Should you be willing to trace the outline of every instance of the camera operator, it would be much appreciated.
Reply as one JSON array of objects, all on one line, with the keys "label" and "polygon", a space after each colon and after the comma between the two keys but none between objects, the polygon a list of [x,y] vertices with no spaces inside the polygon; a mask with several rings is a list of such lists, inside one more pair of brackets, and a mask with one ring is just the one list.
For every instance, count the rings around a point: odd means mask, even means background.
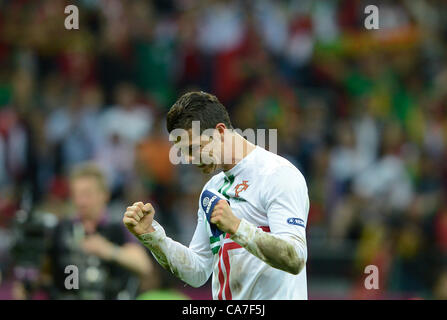
[{"label": "camera operator", "polygon": [[[71,196],[76,212],[75,218],[61,220],[54,231],[49,251],[44,263],[43,272],[49,280],[48,292],[51,299],[135,299],[140,281],[151,273],[153,266],[147,252],[139,243],[135,242],[121,223],[109,222],[107,214],[107,206],[109,195],[105,178],[99,168],[92,164],[83,164],[72,172],[70,179]],[[78,289],[68,288],[66,284],[67,274],[67,266],[76,266],[78,273]]]}]

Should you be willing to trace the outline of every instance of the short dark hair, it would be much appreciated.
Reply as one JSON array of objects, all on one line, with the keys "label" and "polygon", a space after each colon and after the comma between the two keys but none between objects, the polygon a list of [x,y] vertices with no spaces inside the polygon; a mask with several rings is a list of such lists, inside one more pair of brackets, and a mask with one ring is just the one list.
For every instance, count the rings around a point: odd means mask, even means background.
[{"label": "short dark hair", "polygon": [[167,129],[169,133],[175,129],[183,129],[187,130],[192,128],[192,121],[200,121],[201,134],[205,129],[213,129],[219,123],[224,123],[230,130],[232,127],[229,115],[226,109],[214,95],[201,91],[199,92],[190,92],[181,96],[170,109],[167,115]]}]

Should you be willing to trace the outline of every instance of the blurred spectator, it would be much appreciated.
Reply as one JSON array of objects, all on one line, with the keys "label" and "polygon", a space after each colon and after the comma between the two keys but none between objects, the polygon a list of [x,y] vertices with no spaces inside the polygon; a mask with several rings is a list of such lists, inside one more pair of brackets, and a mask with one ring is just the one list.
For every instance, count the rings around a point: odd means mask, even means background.
[{"label": "blurred spectator", "polygon": [[412,185],[404,163],[400,157],[401,138],[400,127],[392,125],[385,128],[381,153],[378,161],[358,175],[358,177],[355,182],[355,192],[359,195],[368,199],[371,201],[375,201],[387,206],[391,210],[396,210],[403,211],[408,207],[412,198]]},{"label": "blurred spectator", "polygon": [[101,130],[99,134],[103,136],[102,144],[97,149],[96,159],[103,169],[105,169],[111,185],[111,189],[114,194],[122,192],[122,189],[132,177],[136,145],[146,136],[152,126],[153,118],[151,111],[148,107],[139,103],[136,89],[133,85],[126,83],[121,83],[116,90],[116,104],[104,111],[99,120],[99,129]]},{"label": "blurred spectator", "polygon": [[[73,172],[70,179],[71,193],[76,214],[72,217],[61,220],[55,230],[52,239],[49,252],[44,278],[49,280],[49,293],[51,298],[60,299],[72,298],[91,299],[124,299],[134,298],[138,292],[138,279],[129,272],[133,273],[138,277],[151,276],[152,264],[144,248],[133,241],[130,234],[121,224],[108,221],[106,206],[109,196],[105,179],[100,170],[94,165],[87,164],[76,168]],[[66,276],[65,269],[69,264],[77,267],[79,271],[79,290],[66,290],[65,285]]]}]

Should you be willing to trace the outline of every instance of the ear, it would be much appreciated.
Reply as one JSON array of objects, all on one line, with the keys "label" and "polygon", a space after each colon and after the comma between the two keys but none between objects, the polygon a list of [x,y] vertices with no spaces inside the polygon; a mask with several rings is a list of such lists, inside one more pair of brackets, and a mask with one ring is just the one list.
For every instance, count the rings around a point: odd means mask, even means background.
[{"label": "ear", "polygon": [[223,123],[218,123],[215,128],[217,129],[219,133],[221,138],[221,142],[225,141],[224,140],[224,137],[225,131],[227,128],[225,124]]}]

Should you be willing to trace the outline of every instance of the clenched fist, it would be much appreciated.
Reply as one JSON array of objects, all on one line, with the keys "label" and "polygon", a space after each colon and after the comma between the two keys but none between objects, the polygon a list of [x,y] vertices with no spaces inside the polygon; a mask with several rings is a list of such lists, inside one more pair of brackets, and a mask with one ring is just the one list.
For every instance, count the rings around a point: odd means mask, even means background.
[{"label": "clenched fist", "polygon": [[228,203],[224,200],[219,200],[215,206],[211,215],[210,222],[214,224],[222,231],[231,235],[233,235],[237,230],[239,226],[241,220],[234,215],[231,208]]},{"label": "clenched fist", "polygon": [[128,206],[123,218],[123,222],[129,231],[136,236],[155,231],[155,230],[152,226],[153,219],[155,212],[154,208],[150,203],[144,204],[141,202],[137,202],[129,207]]}]

